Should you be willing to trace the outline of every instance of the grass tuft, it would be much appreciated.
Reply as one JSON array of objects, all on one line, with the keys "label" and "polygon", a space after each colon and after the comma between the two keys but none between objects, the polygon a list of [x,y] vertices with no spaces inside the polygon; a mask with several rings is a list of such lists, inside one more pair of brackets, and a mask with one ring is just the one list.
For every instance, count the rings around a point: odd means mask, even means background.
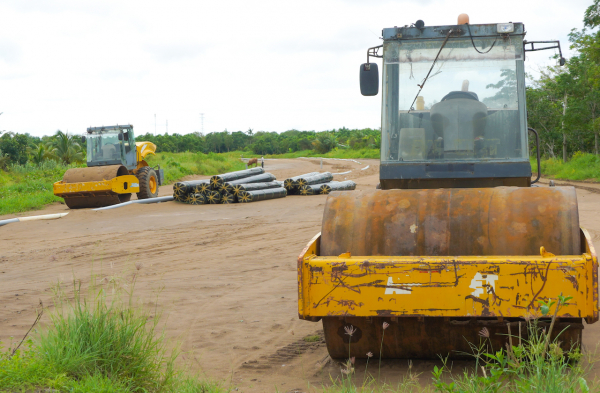
[{"label": "grass tuft", "polygon": [[176,364],[179,349],[168,350],[169,344],[165,337],[164,331],[159,328],[160,315],[149,311],[136,303],[133,297],[135,274],[133,280],[125,285],[118,280],[110,280],[103,284],[96,282],[93,275],[87,293],[83,293],[80,280],[73,283],[73,293],[69,297],[59,284],[55,287],[54,298],[55,309],[50,315],[50,320],[46,329],[37,333],[34,338],[27,341],[24,349],[19,349],[12,355],[13,350],[0,351],[0,391],[20,391],[38,389],[54,389],[61,392],[197,392],[218,393],[224,391],[220,384],[204,381],[179,369]]},{"label": "grass tuft", "polygon": [[[109,283],[110,287],[105,289],[92,282],[87,298],[81,294],[81,282],[75,282],[73,290],[75,298],[69,302],[61,288],[57,286],[55,297],[56,311],[50,315],[52,328],[39,334],[38,355],[41,361],[51,366],[55,374],[64,374],[71,379],[79,380],[87,376],[101,376],[122,381],[133,390],[159,390],[173,379],[173,363],[177,353],[170,356],[166,354],[164,334],[157,331],[158,316],[154,316],[140,307],[131,307],[133,300],[130,296],[127,302],[121,299],[122,291],[115,283]],[[107,296],[107,290],[112,291],[115,295]]]},{"label": "grass tuft", "polygon": [[[419,375],[411,373],[412,363],[409,363],[409,372],[396,387],[390,386],[379,378],[375,379],[368,371],[368,358],[364,371],[364,377],[362,382],[354,380],[354,361],[343,363],[340,378],[331,378],[331,385],[323,387],[323,391],[329,393],[380,392],[444,392],[448,393],[469,392],[486,392],[493,393],[510,392],[531,393],[535,392],[554,393],[599,392],[597,383],[589,380],[593,365],[597,360],[592,353],[583,354],[577,345],[566,350],[562,348],[560,334],[551,340],[553,327],[560,309],[572,299],[561,294],[555,299],[539,300],[543,318],[552,318],[549,329],[541,326],[538,319],[533,319],[527,322],[528,331],[527,340],[513,335],[507,325],[507,334],[510,338],[506,348],[492,349],[488,330],[484,328],[480,333],[481,339],[479,345],[470,343],[475,363],[473,367],[465,368],[462,373],[454,374],[447,359],[442,359],[442,367],[434,366],[432,373],[432,385],[424,386],[419,383]],[[352,373],[346,371],[352,362]],[[554,305],[554,313],[549,313]]]}]

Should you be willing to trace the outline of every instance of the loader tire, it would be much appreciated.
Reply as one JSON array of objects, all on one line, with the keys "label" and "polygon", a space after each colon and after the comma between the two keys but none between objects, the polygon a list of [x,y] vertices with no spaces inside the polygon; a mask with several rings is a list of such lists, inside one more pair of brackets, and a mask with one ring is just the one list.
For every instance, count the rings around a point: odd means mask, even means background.
[{"label": "loader tire", "polygon": [[139,186],[140,190],[137,194],[137,199],[143,199],[154,198],[158,196],[158,180],[156,172],[150,167],[144,167],[139,169],[136,175],[139,181]]}]

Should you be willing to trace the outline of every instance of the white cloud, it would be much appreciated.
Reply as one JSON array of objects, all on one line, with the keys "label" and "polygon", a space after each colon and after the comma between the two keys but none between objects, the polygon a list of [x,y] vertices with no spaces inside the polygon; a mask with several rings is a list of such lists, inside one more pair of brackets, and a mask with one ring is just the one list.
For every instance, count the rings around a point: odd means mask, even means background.
[{"label": "white cloud", "polygon": [[[0,113],[0,129],[48,135],[59,128],[77,133],[92,125],[133,123],[137,133],[154,132],[154,114],[157,113],[157,131],[164,132],[167,119],[170,132],[191,133],[200,129],[200,113],[205,113],[204,132],[245,129],[284,131],[291,128],[317,130],[343,127],[379,127],[381,97],[361,97],[358,87],[358,66],[365,61],[367,47],[378,45],[382,28],[406,25],[421,19],[428,25],[454,24],[460,12],[470,13],[472,23],[519,21],[525,22],[530,40],[561,39],[564,54],[569,54],[567,36],[572,27],[580,28],[584,10],[592,1],[574,0],[567,2],[534,0],[526,2],[510,0],[501,3],[431,0],[415,2],[382,0],[365,2],[356,0],[256,1],[231,0],[226,2],[202,1],[81,1],[77,0],[31,1],[6,0],[0,3]],[[528,56],[528,72],[548,63],[549,51]]]}]

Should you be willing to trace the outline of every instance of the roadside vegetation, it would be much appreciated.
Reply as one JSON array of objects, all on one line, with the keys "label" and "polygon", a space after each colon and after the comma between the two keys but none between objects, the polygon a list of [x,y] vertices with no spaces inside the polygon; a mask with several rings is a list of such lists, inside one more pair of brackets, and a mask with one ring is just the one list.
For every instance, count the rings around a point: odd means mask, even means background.
[{"label": "roadside vegetation", "polygon": [[546,158],[557,159],[567,162],[576,152],[599,154],[600,144],[600,29],[600,0],[594,0],[592,5],[588,7],[583,16],[584,28],[580,30],[574,28],[569,35],[570,48],[575,51],[575,55],[568,59],[564,67],[556,66],[543,70],[539,79],[532,81],[527,90],[527,106],[529,126],[537,129],[540,135],[540,151]]},{"label": "roadside vegetation", "polygon": [[178,153],[171,153],[165,152],[145,157],[150,166],[159,166],[165,171],[165,182],[169,184],[189,175],[211,175],[245,169],[245,163],[240,160],[240,155],[236,153],[229,153],[217,154],[211,152],[207,154],[200,152],[194,153],[190,152]]},{"label": "roadside vegetation", "polygon": [[39,306],[38,319],[44,318],[46,326],[38,331],[34,330],[26,339],[8,343],[8,348],[3,348],[0,342],[0,392],[38,391],[67,392],[107,392],[111,393],[132,392],[191,392],[219,393],[227,391],[218,384],[189,373],[177,360],[180,351],[166,340],[164,332],[160,326],[160,315],[154,310],[148,310],[133,297],[136,273],[130,281],[113,277],[97,282],[93,275],[87,291],[83,290],[81,281],[73,281],[72,290],[67,292],[60,283],[55,286],[53,310]]},{"label": "roadside vegetation", "polygon": [[[451,362],[447,359],[441,359],[442,367],[434,366],[430,375],[414,374],[411,367],[400,383],[394,386],[383,383],[376,378],[381,367],[381,359],[372,358],[372,354],[367,354],[368,358],[364,366],[360,365],[362,378],[357,375],[359,366],[353,357],[340,366],[342,378],[332,380],[331,385],[322,389],[327,393],[338,393],[371,392],[375,393],[434,392],[452,393],[465,392],[520,392],[524,393],[535,392],[555,393],[597,392],[599,387],[597,381],[590,379],[592,367],[597,360],[594,353],[582,353],[578,347],[566,348],[561,346],[560,334],[553,341],[551,337],[557,313],[571,298],[560,295],[556,298],[539,301],[541,316],[551,323],[542,327],[539,318],[532,319],[525,323],[528,330],[528,339],[522,339],[513,331],[507,330],[506,335],[511,343],[505,348],[492,348],[489,331],[485,327],[479,332],[480,340],[479,344],[471,343],[474,364],[458,373],[453,372]],[[350,328],[344,333],[350,336],[355,332]],[[383,330],[387,327],[384,321]]]},{"label": "roadside vegetation", "polygon": [[[170,184],[188,175],[210,175],[244,169],[245,165],[239,158],[261,157],[274,158],[318,157],[341,158],[379,158],[379,130],[350,130],[343,128],[322,133],[291,131],[282,134],[272,133],[216,133],[203,136],[196,134],[180,135],[176,134],[155,136],[147,135],[138,136],[137,140],[151,141],[157,144],[157,154],[146,158],[151,167],[159,165],[164,169],[166,183]],[[53,135],[40,138],[11,132],[0,135],[0,215],[29,211],[42,208],[46,204],[63,201],[53,195],[53,183],[62,179],[64,172],[70,168],[86,166],[85,144],[76,136],[58,131]],[[236,143],[228,145],[230,136]],[[227,151],[227,146],[240,149]],[[300,146],[305,149],[297,150]]]},{"label": "roadside vegetation", "polygon": [[[549,178],[564,180],[600,182],[600,156],[590,153],[575,152],[569,161],[565,162],[558,158],[552,158],[542,159],[541,164],[542,176]],[[533,172],[537,174],[537,164],[534,157],[531,162]]]}]

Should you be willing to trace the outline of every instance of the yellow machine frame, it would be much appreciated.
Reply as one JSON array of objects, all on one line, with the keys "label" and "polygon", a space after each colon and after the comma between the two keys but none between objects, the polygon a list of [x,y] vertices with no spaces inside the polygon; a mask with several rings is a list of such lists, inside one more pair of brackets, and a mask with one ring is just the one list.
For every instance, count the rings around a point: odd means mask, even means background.
[{"label": "yellow machine frame", "polygon": [[58,196],[70,195],[84,193],[96,193],[108,191],[111,191],[118,194],[135,193],[139,192],[139,187],[138,178],[133,175],[123,175],[107,180],[87,182],[71,183],[66,183],[62,181],[54,183],[54,194]]},{"label": "yellow machine frame", "polygon": [[555,256],[541,248],[541,256],[459,256],[455,257],[367,256],[354,256],[343,254],[337,257],[319,256],[320,246],[320,233],[311,240],[298,258],[298,277],[299,315],[301,319],[316,321],[327,316],[352,317],[420,317],[424,316],[449,317],[459,316],[482,317],[527,317],[541,316],[538,301],[556,297],[560,294],[573,297],[560,311],[558,317],[580,317],[591,323],[598,321],[598,265],[597,256],[587,230],[580,229],[583,255]]}]

